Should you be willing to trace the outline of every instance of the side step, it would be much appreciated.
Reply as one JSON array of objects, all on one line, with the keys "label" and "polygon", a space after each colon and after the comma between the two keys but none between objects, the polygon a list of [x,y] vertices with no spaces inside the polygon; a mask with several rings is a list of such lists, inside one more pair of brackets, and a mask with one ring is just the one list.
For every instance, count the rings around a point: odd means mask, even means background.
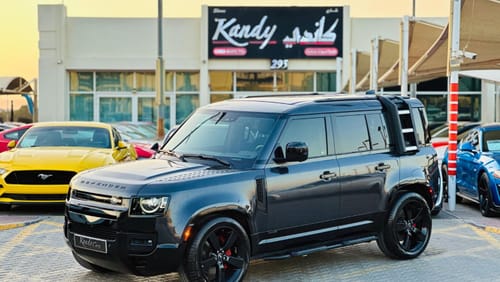
[{"label": "side step", "polygon": [[369,242],[377,239],[377,236],[370,236],[361,238],[357,239],[349,240],[336,244],[330,245],[317,246],[312,248],[304,249],[293,251],[287,254],[279,255],[274,256],[264,257],[265,260],[280,260],[298,256],[303,256],[308,255],[312,253],[343,247],[356,244],[361,243]]}]

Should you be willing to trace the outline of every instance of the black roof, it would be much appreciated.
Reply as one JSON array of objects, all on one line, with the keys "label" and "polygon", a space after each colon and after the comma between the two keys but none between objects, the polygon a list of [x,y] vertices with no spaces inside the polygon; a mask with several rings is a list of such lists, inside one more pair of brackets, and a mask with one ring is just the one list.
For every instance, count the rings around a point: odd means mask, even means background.
[{"label": "black roof", "polygon": [[[362,111],[382,109],[382,106],[376,95],[344,94],[314,94],[273,95],[265,96],[256,96],[245,98],[227,100],[211,104],[205,107],[207,109],[234,111],[241,111],[270,113],[297,114],[304,114],[333,112]],[[415,101],[420,105],[422,104],[416,99],[410,99]],[[415,102],[411,101],[412,105]]]}]

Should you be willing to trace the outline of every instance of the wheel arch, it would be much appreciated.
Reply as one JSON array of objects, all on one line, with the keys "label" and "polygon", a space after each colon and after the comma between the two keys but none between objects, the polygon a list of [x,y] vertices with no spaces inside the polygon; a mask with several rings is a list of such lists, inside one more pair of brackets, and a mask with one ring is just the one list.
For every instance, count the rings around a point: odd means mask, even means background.
[{"label": "wheel arch", "polygon": [[388,205],[387,208],[390,209],[395,201],[399,198],[401,194],[408,192],[414,192],[418,194],[424,198],[430,210],[432,210],[434,205],[434,203],[432,197],[432,188],[425,185],[423,184],[418,183],[414,184],[411,184],[403,185],[393,190],[389,197],[387,205]]},{"label": "wheel arch", "polygon": [[189,221],[188,225],[185,228],[191,227],[191,234],[188,241],[182,241],[186,243],[193,238],[206,223],[216,218],[225,217],[233,219],[241,225],[247,234],[249,240],[252,232],[250,221],[250,216],[244,209],[233,206],[229,206],[224,208],[219,207],[216,209],[209,209],[197,212]]}]

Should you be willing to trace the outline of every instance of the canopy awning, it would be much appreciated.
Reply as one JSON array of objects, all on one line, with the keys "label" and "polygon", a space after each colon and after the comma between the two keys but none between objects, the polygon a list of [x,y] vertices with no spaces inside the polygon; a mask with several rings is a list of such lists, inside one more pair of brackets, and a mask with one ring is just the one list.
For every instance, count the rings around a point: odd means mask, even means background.
[{"label": "canopy awning", "polygon": [[[408,67],[414,65],[424,54],[428,50],[435,40],[440,34],[444,27],[423,21],[417,20],[409,20],[409,33]],[[379,78],[378,83],[380,87],[390,87],[399,85],[399,71],[400,57],[385,73],[383,73]],[[400,55],[403,53],[400,50]]]},{"label": "canopy awning", "polygon": [[[378,68],[377,70],[379,75],[377,79],[389,69],[393,66],[394,63],[398,61],[399,55],[399,43],[395,41],[386,39],[378,39]],[[367,74],[366,72],[360,81],[359,79],[356,85],[356,90],[361,91],[369,89],[370,85],[370,56],[368,56],[367,61]],[[358,64],[359,68],[361,66]],[[361,73],[361,69],[359,72]]]},{"label": "canopy awning", "polygon": [[21,77],[0,77],[0,94],[20,94],[32,92],[33,90],[29,82],[25,79]]},{"label": "canopy awning", "polygon": [[[500,16],[500,2],[493,0],[462,0],[460,27],[460,50],[470,52],[477,54],[476,59],[464,58],[460,66],[460,70],[500,69]],[[447,75],[448,55],[449,25],[447,25],[432,45],[417,62],[410,67],[408,73],[408,82],[413,83],[423,81],[445,76]]]}]

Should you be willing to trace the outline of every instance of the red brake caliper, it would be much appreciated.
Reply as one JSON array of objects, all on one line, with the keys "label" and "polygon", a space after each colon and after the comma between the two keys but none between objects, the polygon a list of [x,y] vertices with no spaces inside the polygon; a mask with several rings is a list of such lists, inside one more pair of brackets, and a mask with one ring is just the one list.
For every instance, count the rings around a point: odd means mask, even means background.
[{"label": "red brake caliper", "polygon": [[[226,240],[224,236],[222,235],[220,235],[219,238],[221,245],[224,245]],[[232,255],[231,249],[227,249],[225,252],[225,255],[230,256]],[[228,267],[229,267],[227,263],[225,261],[224,265],[224,269],[228,269]]]}]

